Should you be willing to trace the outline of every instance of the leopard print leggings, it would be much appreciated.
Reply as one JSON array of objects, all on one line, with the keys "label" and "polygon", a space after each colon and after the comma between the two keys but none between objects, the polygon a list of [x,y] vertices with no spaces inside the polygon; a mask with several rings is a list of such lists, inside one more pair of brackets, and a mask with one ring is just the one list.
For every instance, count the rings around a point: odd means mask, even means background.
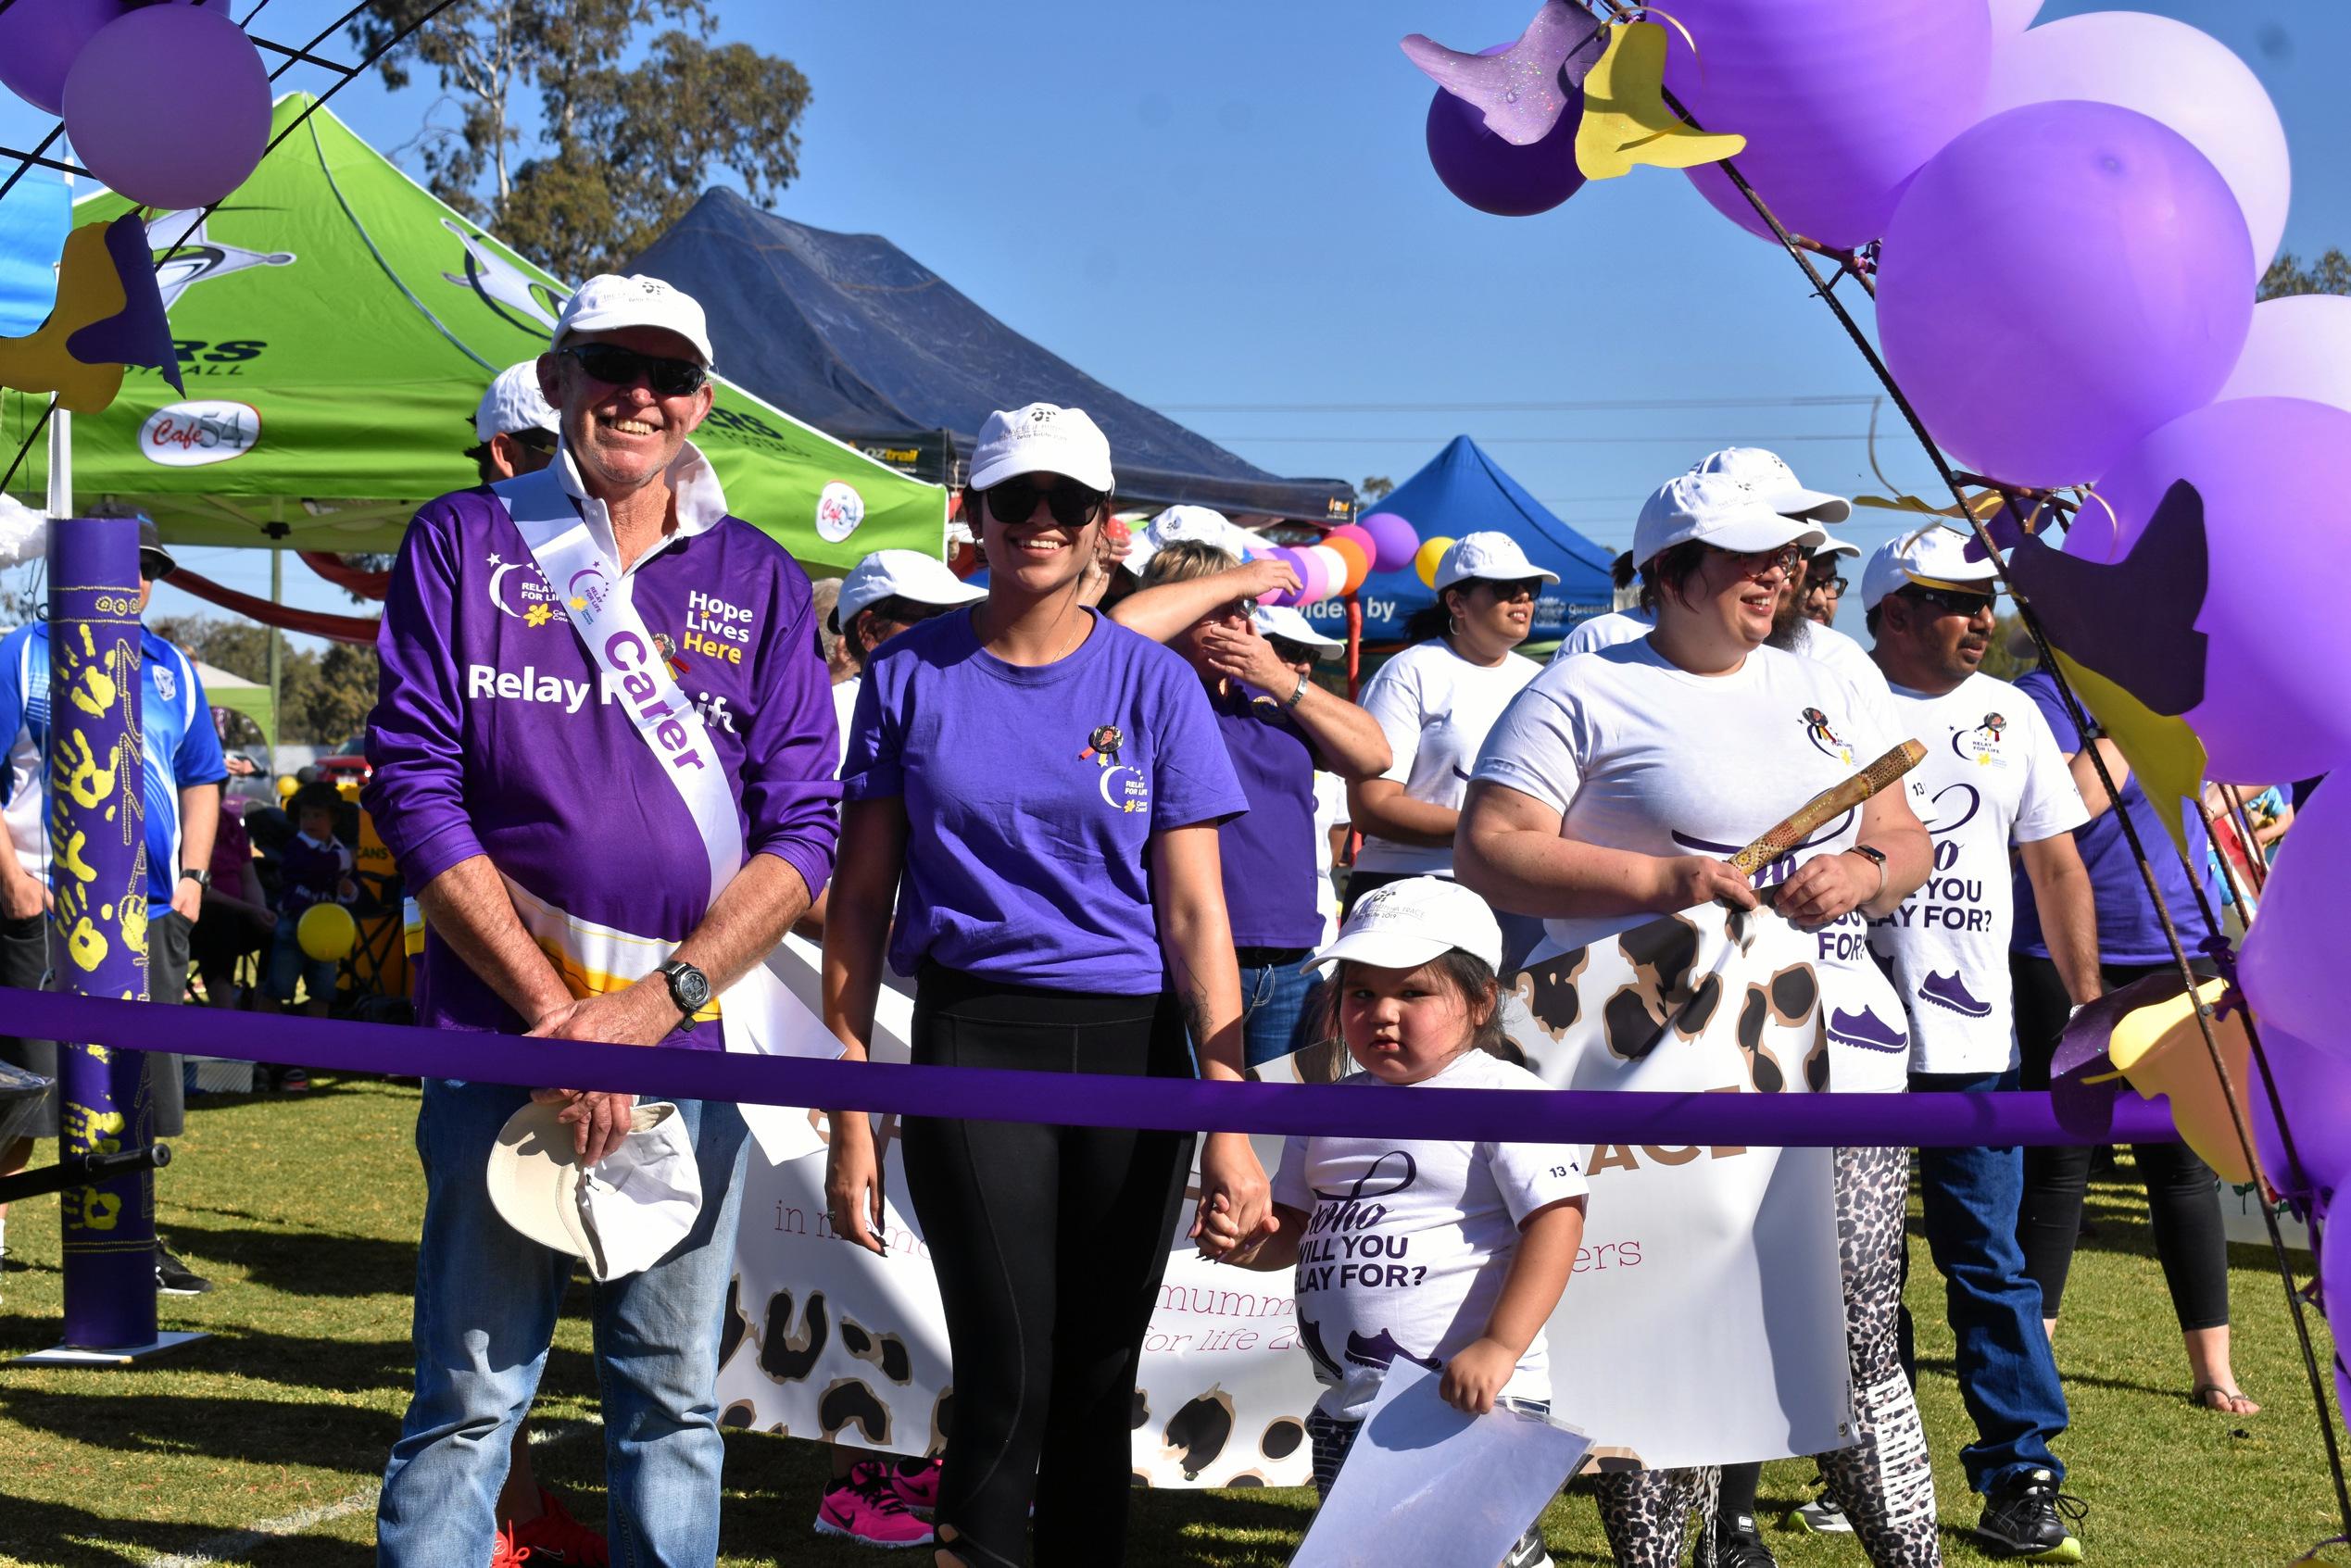
[{"label": "leopard print leggings", "polygon": [[[1903,1148],[1838,1148],[1834,1180],[1854,1424],[1854,1444],[1818,1457],[1823,1471],[1874,1568],[1941,1568],[1936,1508],[1925,1435],[1896,1351],[1909,1151]],[[1599,1512],[1618,1568],[1672,1568],[1678,1562],[1689,1515],[1695,1509],[1702,1520],[1701,1562],[1711,1562],[1717,1471],[1708,1470],[1608,1473],[1597,1480]]]}]

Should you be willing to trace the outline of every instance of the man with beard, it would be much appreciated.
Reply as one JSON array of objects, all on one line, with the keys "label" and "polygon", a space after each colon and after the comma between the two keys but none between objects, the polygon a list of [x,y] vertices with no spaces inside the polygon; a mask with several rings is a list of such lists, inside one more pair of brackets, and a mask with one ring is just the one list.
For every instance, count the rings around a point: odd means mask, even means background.
[{"label": "man with beard", "polygon": [[[1993,627],[1994,563],[1965,555],[1966,535],[1933,524],[1890,541],[1867,564],[1862,602],[1902,731],[1923,741],[1928,752],[1917,773],[1934,800],[1935,868],[1924,884],[1871,930],[1874,949],[1890,963],[1911,1022],[1913,1090],[1980,1093],[2018,1087],[2019,1062],[2006,955],[2013,919],[2012,844],[2030,884],[2051,955],[2077,1007],[2102,992],[2092,884],[2071,835],[2089,817],[2066,761],[2037,706],[2019,690],[1979,670]],[[2068,1423],[2065,1398],[2016,1230],[2024,1178],[2021,1149],[2009,1147],[1920,1150],[1926,1237],[1946,1289],[1960,1389],[1979,1436],[1960,1455],[1971,1487],[1986,1496],[1976,1536],[1994,1551],[2045,1561],[2079,1562],[2081,1551],[2059,1508],[2064,1468],[2049,1446]]]}]

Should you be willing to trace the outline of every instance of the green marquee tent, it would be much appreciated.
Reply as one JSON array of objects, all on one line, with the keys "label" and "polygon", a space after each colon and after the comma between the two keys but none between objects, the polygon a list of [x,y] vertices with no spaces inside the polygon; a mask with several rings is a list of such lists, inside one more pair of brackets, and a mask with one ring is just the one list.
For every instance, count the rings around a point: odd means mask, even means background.
[{"label": "green marquee tent", "polygon": [[[568,289],[424,191],[323,108],[306,119],[211,216],[159,275],[187,391],[180,396],[156,371],[132,369],[112,408],[71,422],[74,509],[136,508],[154,516],[169,542],[374,552],[395,547],[414,508],[435,495],[473,483],[471,413],[488,379],[504,366],[542,353]],[[731,385],[721,384],[713,413],[695,437],[718,469],[733,510],[773,534],[814,572],[840,571],[880,546],[944,552],[946,492],[902,476]],[[1,464],[23,440],[46,400],[9,392],[0,408]],[[41,503],[45,453],[38,443],[13,484],[20,499]],[[77,224],[119,216],[125,198],[100,193],[75,204]],[[160,214],[147,223],[158,253],[185,232],[193,214]],[[292,94],[276,103],[273,133],[289,126],[313,100]]]}]

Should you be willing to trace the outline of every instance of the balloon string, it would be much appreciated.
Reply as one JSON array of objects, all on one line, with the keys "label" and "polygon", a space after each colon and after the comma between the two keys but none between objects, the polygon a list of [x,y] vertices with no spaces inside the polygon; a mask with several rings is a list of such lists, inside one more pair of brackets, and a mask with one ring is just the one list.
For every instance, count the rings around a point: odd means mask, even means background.
[{"label": "balloon string", "polygon": [[[1960,481],[1871,342],[1807,253],[1739,170],[1733,158],[1723,158],[1718,166],[1813,283],[1815,293],[1827,304],[1915,434],[1984,551],[1996,578],[2016,602],[2018,615],[2077,731],[2086,736],[2093,732],[2087,711],[2056,661],[2054,648],[2027,596],[2018,593],[1985,523],[1974,514]],[[2263,1217],[2303,1358],[2345,1535],[2351,1535],[2351,1492],[2330,1411],[2326,1385],[2276,1214],[2264,1203]],[[2172,916],[2136,825],[2121,808],[2119,789],[2095,743],[2084,746],[2131,848],[2179,972],[2192,997],[2201,984]],[[2227,1069],[2208,1004],[2196,997],[2195,1019],[2249,1169],[2260,1170],[2248,1117]],[[2277,1085],[2254,1019],[2247,1010],[2242,1021],[2252,1054],[2262,1067],[2273,1115],[2291,1166],[2300,1166]],[[2218,941],[2222,926],[2191,866],[2188,884]],[[1856,256],[1841,257],[1841,273],[1858,278],[1874,300],[1874,287]],[[1669,89],[1661,89],[1666,106],[1695,130],[1704,129]],[[1620,0],[1599,0],[1613,17],[1622,20],[1629,8]],[[2320,1244],[2320,1226],[2313,1214],[2313,1249]],[[2174,843],[2175,850],[2186,866],[2185,848]]]}]

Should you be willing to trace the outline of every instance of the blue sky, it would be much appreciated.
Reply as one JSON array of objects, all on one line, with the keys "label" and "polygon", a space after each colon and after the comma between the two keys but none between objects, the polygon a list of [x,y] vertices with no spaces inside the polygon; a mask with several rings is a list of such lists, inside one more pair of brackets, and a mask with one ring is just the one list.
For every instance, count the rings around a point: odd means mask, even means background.
[{"label": "blue sky", "polygon": [[[1491,219],[1455,203],[1427,169],[1421,127],[1430,88],[1395,46],[1414,30],[1467,48],[1515,35],[1533,0],[1382,0],[1128,6],[1087,0],[1033,0],[1017,7],[828,0],[719,0],[723,34],[794,59],[812,82],[798,181],[773,204],[786,217],[829,229],[881,232],[1010,324],[1111,383],[1279,473],[1405,479],[1456,433],[1473,435],[1558,515],[1602,546],[1622,547],[1642,494],[1708,449],[1735,443],[1774,445],[1819,488],[1875,491],[1863,443],[1874,382],[1792,261],[1715,215],[1678,175],[1641,169],[1532,220]],[[2351,47],[2351,7],[2334,0],[2156,0],[2141,6],[2210,31],[2251,65],[2276,101],[2297,160],[2287,248],[2307,256],[2351,242],[2351,183],[2325,157],[2351,142],[2351,99],[2340,85]],[[412,137],[432,92],[387,94],[371,80],[337,96],[335,110],[382,147]],[[1880,459],[1898,485],[1925,492],[1933,473],[1888,416],[1880,420]],[[259,552],[191,551],[199,571],[266,593],[268,558]],[[343,8],[322,0],[273,0],[267,15],[281,38]],[[289,561],[289,598],[326,609],[349,606]],[[0,135],[18,144],[46,129],[11,100]],[[1890,514],[1863,514],[1848,536],[1869,548],[1892,528]],[[2048,0],[2042,19],[2110,6]]]}]

